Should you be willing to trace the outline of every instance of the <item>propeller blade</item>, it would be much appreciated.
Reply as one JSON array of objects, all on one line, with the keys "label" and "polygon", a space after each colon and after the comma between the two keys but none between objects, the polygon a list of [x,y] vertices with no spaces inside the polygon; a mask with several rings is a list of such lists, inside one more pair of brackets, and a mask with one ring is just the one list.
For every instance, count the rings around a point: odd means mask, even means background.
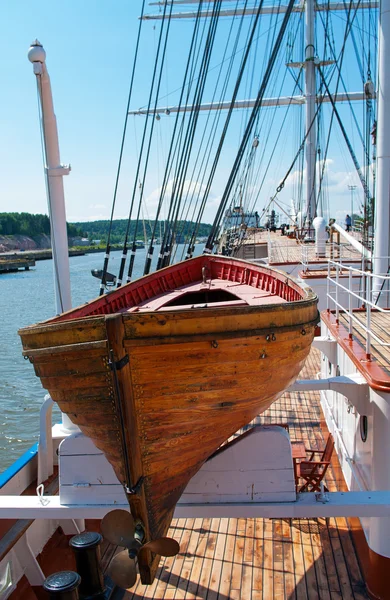
[{"label": "propeller blade", "polygon": [[132,515],[128,511],[117,509],[106,514],[101,523],[101,530],[104,537],[106,539],[112,544],[124,547],[129,547],[133,540],[135,527]]},{"label": "propeller blade", "polygon": [[166,537],[162,537],[155,540],[150,541],[143,545],[141,550],[147,549],[155,553],[165,557],[176,556],[180,550],[180,546],[178,542],[171,538]]},{"label": "propeller blade", "polygon": [[114,583],[121,588],[126,589],[131,588],[136,583],[137,575],[135,561],[129,557],[128,551],[124,550],[116,555],[112,560],[108,568],[108,574]]}]

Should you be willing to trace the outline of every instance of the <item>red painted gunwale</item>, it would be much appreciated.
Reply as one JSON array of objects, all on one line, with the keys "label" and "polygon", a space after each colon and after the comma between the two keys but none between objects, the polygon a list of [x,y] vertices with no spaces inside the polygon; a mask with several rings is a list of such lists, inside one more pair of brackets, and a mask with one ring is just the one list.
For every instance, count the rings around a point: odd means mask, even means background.
[{"label": "red painted gunwale", "polygon": [[[305,300],[308,295],[305,289],[284,273],[241,260],[212,255],[203,255],[165,268],[127,284],[82,306],[62,314],[45,322],[51,323],[97,315],[104,315],[127,311],[157,298],[166,297],[170,292],[181,290],[184,295],[187,287],[197,282],[202,283],[205,276],[207,284],[211,279],[214,285],[218,280],[221,281],[220,289],[224,289],[226,281],[236,283],[266,292],[275,298],[275,304]],[[172,310],[181,309],[176,307]]]}]

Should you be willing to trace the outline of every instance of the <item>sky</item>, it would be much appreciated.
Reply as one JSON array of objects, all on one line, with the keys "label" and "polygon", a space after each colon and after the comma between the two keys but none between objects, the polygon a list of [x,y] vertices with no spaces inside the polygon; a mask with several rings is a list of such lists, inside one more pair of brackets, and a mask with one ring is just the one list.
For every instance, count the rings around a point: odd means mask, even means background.
[{"label": "sky", "polygon": [[[59,132],[61,161],[71,165],[71,174],[64,179],[65,185],[67,220],[72,222],[109,218],[111,209],[133,57],[142,0],[115,0],[109,3],[98,0],[70,0],[66,3],[44,0],[34,6],[31,2],[0,0],[1,14],[0,31],[4,49],[2,65],[2,91],[0,95],[0,128],[2,143],[0,147],[0,212],[18,212],[47,213],[35,76],[26,55],[30,44],[36,37],[43,45],[47,54],[46,62],[51,78]],[[359,182],[339,137],[328,156],[328,175],[331,210],[341,221],[350,208],[349,185],[358,185],[356,203],[360,192]],[[116,218],[127,218],[129,201],[133,183],[131,173],[140,141],[142,117],[130,117],[124,166],[129,168],[129,174],[120,188],[115,214]],[[154,22],[145,23],[147,35],[141,49],[141,63],[136,75],[136,89],[131,105],[134,109],[146,104],[150,77],[150,62],[156,43],[158,29]],[[181,59],[181,36],[187,36],[192,24],[182,23],[162,86],[161,97],[177,89],[176,65]],[[210,191],[210,203],[203,220],[211,223],[230,169],[227,159]],[[153,165],[155,176],[151,186],[146,192],[146,216],[153,218],[162,174],[162,165],[157,157]],[[280,168],[269,174],[260,208],[278,184],[291,155],[280,161]],[[297,175],[294,171],[279,199],[288,206]],[[229,141],[227,151],[234,152],[234,143]],[[146,12],[154,12],[156,7],[148,7]],[[187,187],[198,185],[188,180]],[[292,141],[286,137],[286,146]]]}]

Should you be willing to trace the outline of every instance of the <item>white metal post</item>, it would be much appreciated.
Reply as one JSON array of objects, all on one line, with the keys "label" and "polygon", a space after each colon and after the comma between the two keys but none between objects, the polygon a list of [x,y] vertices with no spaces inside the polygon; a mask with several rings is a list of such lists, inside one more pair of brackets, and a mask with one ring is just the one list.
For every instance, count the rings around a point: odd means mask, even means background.
[{"label": "white metal post", "polygon": [[[378,88],[377,92],[378,104],[377,149],[376,205],[375,212],[374,275],[387,274],[389,263],[389,253],[390,209],[389,205],[390,185],[390,136],[387,130],[390,111],[390,62],[388,57],[390,45],[390,2],[381,1],[380,6],[379,29],[378,35],[379,43]],[[373,280],[374,302],[380,293],[382,281],[379,277]],[[379,306],[383,303],[382,294],[378,301]]]},{"label": "white metal post", "polygon": [[41,44],[36,40],[31,46],[28,53],[29,60],[33,63],[34,73],[37,78],[38,88],[42,112],[42,124],[45,148],[48,202],[50,215],[51,229],[51,239],[53,255],[56,307],[57,315],[71,308],[70,278],[65,206],[63,176],[69,174],[69,167],[61,165],[56,118],[54,111],[50,80],[45,63],[46,54]]},{"label": "white metal post", "polygon": [[336,267],[336,322],[339,323],[339,283],[340,285],[339,276],[339,265],[337,262]]},{"label": "white metal post", "polygon": [[371,353],[371,300],[372,302],[371,295],[371,274],[367,272],[366,295],[366,354],[368,358]]},{"label": "white metal post", "polygon": [[[50,216],[55,289],[56,307],[57,314],[71,309],[71,303],[69,256],[64,193],[63,176],[69,174],[70,168],[61,164],[60,159],[57,125],[54,110],[50,80],[45,63],[46,53],[39,41],[37,39],[31,46],[28,52],[28,57],[33,66],[34,74],[36,75],[42,114],[42,125],[45,149],[48,203]],[[62,424],[64,432],[72,432],[78,429],[63,412],[62,417]]]},{"label": "white metal post", "polygon": [[314,24],[315,20],[314,9],[314,0],[306,0],[305,9],[306,42],[305,55],[305,85],[306,107],[306,177],[306,224],[310,228],[315,214],[315,192],[314,188],[315,180],[316,150],[316,124],[314,120],[316,105],[316,92],[315,69]]},{"label": "white metal post", "polygon": [[349,310],[348,308],[349,314],[349,337],[352,338],[353,329],[352,314],[352,288],[353,284],[352,275],[352,270],[350,267],[349,272],[349,292],[348,296],[349,300]]}]

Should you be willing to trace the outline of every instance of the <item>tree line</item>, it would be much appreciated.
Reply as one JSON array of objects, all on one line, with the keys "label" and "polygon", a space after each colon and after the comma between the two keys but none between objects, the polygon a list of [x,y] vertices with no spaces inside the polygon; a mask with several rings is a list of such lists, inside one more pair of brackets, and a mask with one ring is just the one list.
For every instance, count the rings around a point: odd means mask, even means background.
[{"label": "tree line", "polygon": [[[0,213],[0,235],[24,235],[30,237],[42,235],[50,235],[50,221],[48,216],[41,214],[19,213]],[[73,224],[67,223],[68,236],[75,237],[83,235],[83,231]]]},{"label": "tree line", "polygon": [[[32,214],[31,213],[0,213],[0,235],[24,235],[30,237],[42,235],[50,235],[50,221],[48,215],[38,214]],[[68,237],[87,237],[91,240],[99,239],[104,244],[107,240],[110,224],[110,220],[99,220],[99,221],[67,223]],[[111,244],[119,244],[123,243],[126,233],[128,221],[124,219],[113,220],[111,231]],[[145,233],[147,238],[151,238],[154,225],[154,221],[147,221],[143,223],[138,222],[137,229],[137,239],[144,239]],[[179,221],[177,225],[177,234],[181,234],[185,238],[192,234],[195,223],[188,221]],[[210,234],[211,224],[200,223],[197,234],[198,237],[206,237]],[[165,221],[159,221],[157,224],[155,237],[158,238],[164,233],[165,227]],[[137,221],[133,219],[130,223],[128,238],[129,243],[133,239]]]},{"label": "tree line", "polygon": [[[91,222],[76,222],[72,224],[81,229],[90,240],[98,239],[106,243],[108,234],[110,222],[109,220],[103,220]],[[113,220],[110,240],[112,244],[123,243],[125,237],[128,221],[126,219]],[[136,239],[144,240],[145,233],[148,239],[151,238],[154,225],[154,220],[148,220],[143,223],[138,222]],[[196,224],[190,221],[179,221],[176,230],[177,234],[182,234],[185,238],[191,234]],[[197,237],[207,237],[211,230],[211,225],[202,223],[199,226]],[[164,233],[165,225],[165,221],[158,221],[156,229],[155,238],[159,238]],[[136,228],[137,221],[131,219],[128,237],[129,243],[133,239]]]}]

